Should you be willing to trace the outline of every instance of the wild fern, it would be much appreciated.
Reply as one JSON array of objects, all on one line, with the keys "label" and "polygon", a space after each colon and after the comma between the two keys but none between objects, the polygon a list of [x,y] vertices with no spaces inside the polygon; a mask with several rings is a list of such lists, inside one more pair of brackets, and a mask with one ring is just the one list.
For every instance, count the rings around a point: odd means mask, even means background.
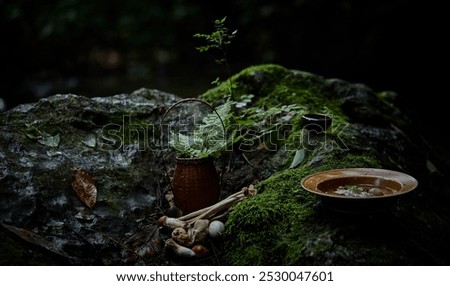
[{"label": "wild fern", "polygon": [[216,157],[223,151],[224,151],[229,144],[226,135],[226,131],[225,129],[232,117],[231,107],[232,103],[228,100],[223,104],[217,107],[215,112],[210,113],[204,117],[201,124],[194,127],[194,130],[190,133],[186,135],[172,132],[169,144],[178,152],[180,156],[192,158]]}]

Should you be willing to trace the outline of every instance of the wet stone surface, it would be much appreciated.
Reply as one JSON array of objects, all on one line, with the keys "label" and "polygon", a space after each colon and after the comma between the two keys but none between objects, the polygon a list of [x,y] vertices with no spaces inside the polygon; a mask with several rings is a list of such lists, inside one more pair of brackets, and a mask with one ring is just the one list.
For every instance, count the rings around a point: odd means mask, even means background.
[{"label": "wet stone surface", "polygon": [[[130,261],[140,252],[144,258],[155,258],[160,254],[159,233],[154,223],[161,204],[161,190],[167,183],[161,167],[159,151],[152,150],[132,136],[145,135],[138,125],[158,124],[162,110],[176,100],[177,96],[154,90],[137,90],[134,94],[91,99],[74,95],[56,95],[42,100],[34,104],[23,105],[0,115],[2,122],[0,156],[1,186],[0,215],[3,226],[1,233],[2,237],[14,235],[28,245],[21,247],[12,243],[1,247],[10,250],[17,256],[15,260],[25,264],[44,263],[26,251],[29,246],[36,248],[63,264],[115,264],[144,263],[140,261]],[[91,210],[78,198],[71,185],[75,167],[79,167],[93,177],[99,195]],[[136,129],[128,129],[126,120],[136,121]],[[136,237],[140,233],[145,237],[139,244]],[[59,140],[48,140],[57,136]],[[130,138],[125,132],[130,132]],[[28,232],[35,234],[31,237]]]},{"label": "wet stone surface", "polygon": [[[132,93],[100,98],[88,98],[72,94],[56,95],[0,113],[0,265],[75,265],[272,264],[446,264],[450,229],[448,206],[450,196],[441,175],[432,163],[419,136],[411,137],[415,130],[391,103],[384,102],[366,86],[268,65],[249,69],[234,78],[239,83],[236,96],[253,94],[250,106],[278,106],[282,104],[298,104],[303,112],[329,112],[336,123],[326,134],[303,134],[296,126],[299,114],[285,114],[272,123],[288,123],[283,139],[303,138],[305,144],[296,148],[254,148],[226,153],[215,161],[221,180],[221,198],[253,183],[261,183],[261,193],[233,211],[227,222],[225,241],[210,242],[208,246],[214,255],[202,259],[184,260],[172,256],[163,249],[164,241],[171,233],[155,224],[168,207],[164,197],[174,165],[174,152],[159,145],[159,128],[164,112],[180,97],[157,90],[141,89]],[[306,196],[300,187],[300,178],[317,171],[342,167],[376,167],[406,171],[418,179],[420,188],[390,212],[377,216],[340,216],[325,208],[318,199]],[[95,184],[96,196],[90,208],[80,200],[72,184],[76,166],[87,173]],[[292,169],[292,160],[300,147],[303,151]],[[205,92],[204,98],[219,93],[221,89]],[[334,145],[322,144],[326,138]],[[249,244],[238,244],[245,238]]]}]

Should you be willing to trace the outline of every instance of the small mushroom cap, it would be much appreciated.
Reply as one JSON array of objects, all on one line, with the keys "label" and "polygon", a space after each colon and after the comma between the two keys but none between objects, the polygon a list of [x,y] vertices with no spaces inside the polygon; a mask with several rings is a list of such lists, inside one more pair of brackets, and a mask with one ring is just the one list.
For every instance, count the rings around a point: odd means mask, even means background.
[{"label": "small mushroom cap", "polygon": [[209,254],[209,250],[204,246],[200,244],[198,244],[194,246],[190,249],[196,254],[197,257],[204,257],[208,255]]},{"label": "small mushroom cap", "polygon": [[224,223],[218,220],[213,220],[209,225],[209,236],[213,238],[215,238],[220,237],[223,233],[225,229],[225,227]]}]

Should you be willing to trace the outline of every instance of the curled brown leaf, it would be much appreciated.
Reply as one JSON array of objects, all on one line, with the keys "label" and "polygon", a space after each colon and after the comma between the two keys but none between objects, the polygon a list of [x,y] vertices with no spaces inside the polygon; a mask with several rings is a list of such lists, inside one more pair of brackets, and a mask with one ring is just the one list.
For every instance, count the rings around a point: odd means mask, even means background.
[{"label": "curled brown leaf", "polygon": [[77,167],[73,168],[74,172],[72,180],[72,187],[75,192],[81,201],[87,206],[91,208],[95,205],[97,197],[97,189],[95,184],[95,180],[86,172]]}]

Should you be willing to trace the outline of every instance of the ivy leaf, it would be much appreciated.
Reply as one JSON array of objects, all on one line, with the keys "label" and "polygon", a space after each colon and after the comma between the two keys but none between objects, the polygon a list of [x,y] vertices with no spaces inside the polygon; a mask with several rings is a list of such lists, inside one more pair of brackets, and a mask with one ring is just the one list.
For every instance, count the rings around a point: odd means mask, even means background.
[{"label": "ivy leaf", "polygon": [[304,149],[300,149],[298,150],[297,150],[293,160],[289,168],[293,169],[300,165],[303,160],[304,160],[305,155],[305,151]]}]

